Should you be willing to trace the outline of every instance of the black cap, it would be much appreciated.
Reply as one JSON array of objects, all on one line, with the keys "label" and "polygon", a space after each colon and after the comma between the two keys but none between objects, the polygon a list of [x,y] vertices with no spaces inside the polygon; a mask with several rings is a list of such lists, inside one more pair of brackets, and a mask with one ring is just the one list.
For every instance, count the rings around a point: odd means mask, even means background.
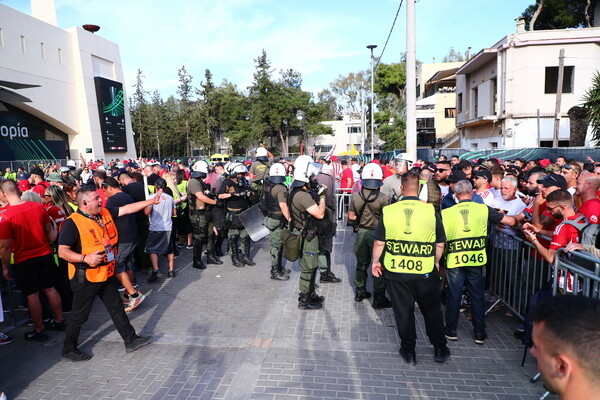
[{"label": "black cap", "polygon": [[164,189],[167,187],[167,183],[165,179],[159,177],[155,180],[154,185],[156,189]]},{"label": "black cap", "polygon": [[43,178],[45,174],[44,175],[44,171],[40,168],[38,167],[34,167],[30,172],[30,175],[33,174],[41,176]]},{"label": "black cap", "polygon": [[492,181],[492,176],[491,172],[485,169],[481,169],[474,172],[474,176],[479,177],[483,177],[487,179],[488,183]]},{"label": "black cap", "polygon": [[550,187],[555,186],[559,187],[564,190],[566,190],[567,184],[566,180],[562,175],[553,173],[547,175],[543,178],[537,180],[537,183],[541,184],[545,187]]},{"label": "black cap", "polygon": [[462,171],[456,170],[454,172],[453,170],[446,180],[448,182],[454,183],[463,180],[467,180],[466,174]]}]

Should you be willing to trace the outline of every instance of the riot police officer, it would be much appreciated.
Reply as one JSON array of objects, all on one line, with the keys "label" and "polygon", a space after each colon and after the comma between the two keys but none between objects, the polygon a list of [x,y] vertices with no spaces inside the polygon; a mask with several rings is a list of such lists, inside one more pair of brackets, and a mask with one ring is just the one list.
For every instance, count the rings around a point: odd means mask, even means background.
[{"label": "riot police officer", "polygon": [[[372,296],[366,288],[368,276],[368,268],[370,263],[374,240],[374,231],[382,214],[383,209],[388,203],[388,197],[379,191],[383,183],[383,172],[380,166],[374,163],[369,163],[362,170],[362,189],[353,195],[350,204],[348,215],[348,220],[353,222],[358,235],[356,240],[354,249],[357,261],[356,266],[355,282],[356,292],[355,301],[360,302]],[[373,277],[374,294],[373,308],[378,309],[391,307],[391,303],[385,296],[385,281],[383,277]]]},{"label": "riot police officer", "polygon": [[315,282],[318,262],[319,244],[318,235],[319,221],[323,220],[326,210],[326,195],[323,191],[320,194],[310,190],[310,180],[320,169],[322,165],[314,163],[310,156],[304,155],[298,157],[295,162],[294,180],[291,185],[292,189],[289,200],[293,231],[302,235],[300,262],[300,277],[299,286],[300,292],[298,308],[309,310],[321,308],[324,297],[317,295],[315,291]]},{"label": "riot police officer", "polygon": [[216,197],[209,184],[203,181],[208,176],[209,166],[208,161],[197,161],[193,166],[187,188],[190,209],[189,211],[193,229],[193,268],[201,269],[205,269],[206,265],[201,261],[202,252],[202,248],[206,243],[207,253],[207,264],[215,264],[219,265],[223,263],[215,257],[214,248],[214,239],[212,209],[217,203]]},{"label": "riot police officer", "polygon": [[395,174],[386,178],[380,190],[382,194],[384,194],[388,197],[390,204],[394,203],[402,198],[401,187],[401,176],[411,169],[414,162],[407,153],[401,153],[394,159],[395,165]]},{"label": "riot police officer", "polygon": [[291,219],[287,202],[288,198],[288,188],[282,183],[285,181],[286,173],[285,166],[280,163],[274,163],[269,170],[269,176],[264,183],[264,209],[266,213],[264,224],[270,232],[270,249],[271,265],[270,278],[274,280],[280,280],[284,281],[289,280],[290,269],[284,269],[282,265],[282,249],[283,245],[281,235],[282,230],[286,227]]},{"label": "riot police officer", "polygon": [[251,183],[251,187],[256,195],[253,199],[254,204],[258,201],[258,197],[268,176],[271,163],[271,159],[273,156],[268,152],[266,148],[259,146],[256,151],[256,161],[252,162],[249,171],[252,180]]},{"label": "riot police officer", "polygon": [[[230,174],[229,178],[225,179],[219,191],[218,197],[226,201],[226,225],[229,230],[228,235],[231,257],[233,265],[237,267],[252,266],[256,264],[250,259],[250,237],[238,215],[250,206],[250,200],[254,193],[251,188],[246,178],[248,171],[245,165],[238,163],[230,165]],[[240,257],[240,240],[243,250]]]},{"label": "riot police officer", "polygon": [[[311,189],[319,191],[319,185],[332,189],[326,191],[326,214],[322,222],[324,229],[319,230],[319,247],[318,266],[320,273],[320,283],[338,283],[343,280],[339,278],[331,271],[331,255],[333,244],[333,238],[336,229],[335,218],[336,203],[333,189],[334,185],[334,177],[320,170],[314,179],[311,177]],[[328,221],[329,226],[326,226]]]}]

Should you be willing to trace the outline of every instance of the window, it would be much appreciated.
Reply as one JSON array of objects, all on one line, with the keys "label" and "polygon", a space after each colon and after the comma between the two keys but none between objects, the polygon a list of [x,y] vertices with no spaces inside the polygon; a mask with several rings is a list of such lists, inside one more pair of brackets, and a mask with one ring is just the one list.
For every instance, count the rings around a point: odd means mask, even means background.
[{"label": "window", "polygon": [[318,154],[320,152],[322,153],[326,153],[330,151],[331,151],[332,147],[331,145],[325,145],[319,146],[318,144],[316,147],[315,145],[315,150]]},{"label": "window", "polygon": [[478,143],[471,143],[471,148],[474,149],[478,148]]},{"label": "window", "polygon": [[420,89],[420,84],[417,84],[416,87],[416,97],[418,98],[420,97],[421,87]]},{"label": "window", "polygon": [[[553,141],[551,140],[541,140],[540,143],[539,147],[542,147],[549,148],[553,147]],[[559,140],[558,143],[558,147],[569,147],[569,140]]]},{"label": "window", "polygon": [[494,78],[492,80],[491,78],[492,90],[492,106],[493,114],[496,114],[497,112],[497,80],[498,79]]},{"label": "window", "polygon": [[458,113],[462,113],[463,109],[463,95],[462,93],[458,93],[457,96],[457,105],[456,103],[457,111]]},{"label": "window", "polygon": [[[545,89],[544,93],[549,94],[553,94],[557,93],[558,77],[558,67],[545,67]],[[564,66],[563,80],[563,84],[562,93],[573,93],[573,86],[574,66]]]},{"label": "window", "polygon": [[23,54],[26,54],[26,40],[24,36],[20,36],[21,49]]},{"label": "window", "polygon": [[471,102],[472,100],[472,118],[477,118],[478,116],[478,89],[476,86],[472,91]]},{"label": "window", "polygon": [[491,148],[498,148],[498,142],[490,142]]},{"label": "window", "polygon": [[445,108],[445,118],[456,118],[456,108]]},{"label": "window", "polygon": [[62,56],[62,51],[59,47],[58,52],[58,56],[59,64],[62,64],[63,63]]},{"label": "window", "polygon": [[349,134],[356,133],[361,133],[361,127],[359,126],[349,126],[348,128],[348,132]]},{"label": "window", "polygon": [[40,44],[41,52],[41,58],[45,60],[46,58],[45,45],[42,41]]},{"label": "window", "polygon": [[0,47],[2,47],[3,49],[4,46],[3,31],[1,27],[0,30]]},{"label": "window", "polygon": [[435,125],[434,118],[417,118],[416,123],[417,121],[417,130],[430,129],[434,129]]},{"label": "window", "polygon": [[416,105],[416,110],[430,110],[435,109],[435,105],[433,104],[426,104],[424,105]]}]

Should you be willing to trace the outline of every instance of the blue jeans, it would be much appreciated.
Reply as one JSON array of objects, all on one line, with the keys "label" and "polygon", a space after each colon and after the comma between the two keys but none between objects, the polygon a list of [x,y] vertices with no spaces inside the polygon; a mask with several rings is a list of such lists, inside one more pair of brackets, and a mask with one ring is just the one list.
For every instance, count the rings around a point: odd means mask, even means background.
[{"label": "blue jeans", "polygon": [[446,330],[453,333],[457,330],[458,320],[460,313],[461,298],[464,284],[466,284],[470,296],[471,304],[472,322],[475,334],[484,334],[486,329],[485,320],[485,308],[486,304],[484,295],[486,278],[485,277],[485,266],[480,267],[460,267],[445,270],[447,281],[446,323]]}]

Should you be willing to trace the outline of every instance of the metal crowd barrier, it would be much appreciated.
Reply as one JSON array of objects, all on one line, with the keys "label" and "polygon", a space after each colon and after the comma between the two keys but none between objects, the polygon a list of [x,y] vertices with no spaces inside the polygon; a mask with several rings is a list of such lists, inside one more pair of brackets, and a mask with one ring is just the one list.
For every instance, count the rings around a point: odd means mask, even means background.
[{"label": "metal crowd barrier", "polygon": [[[569,293],[595,298],[600,298],[600,260],[589,253],[577,251],[578,252],[564,253],[563,249],[559,249],[556,254],[556,260],[554,266],[555,272],[553,278],[553,295]],[[563,278],[559,282],[559,276]],[[568,284],[572,281],[572,287]]]},{"label": "metal crowd barrier", "polygon": [[337,220],[342,222],[338,224],[338,227],[346,228],[348,217],[348,210],[350,199],[352,194],[348,192],[343,192],[339,189],[336,189],[335,194],[335,199],[337,207]]}]

